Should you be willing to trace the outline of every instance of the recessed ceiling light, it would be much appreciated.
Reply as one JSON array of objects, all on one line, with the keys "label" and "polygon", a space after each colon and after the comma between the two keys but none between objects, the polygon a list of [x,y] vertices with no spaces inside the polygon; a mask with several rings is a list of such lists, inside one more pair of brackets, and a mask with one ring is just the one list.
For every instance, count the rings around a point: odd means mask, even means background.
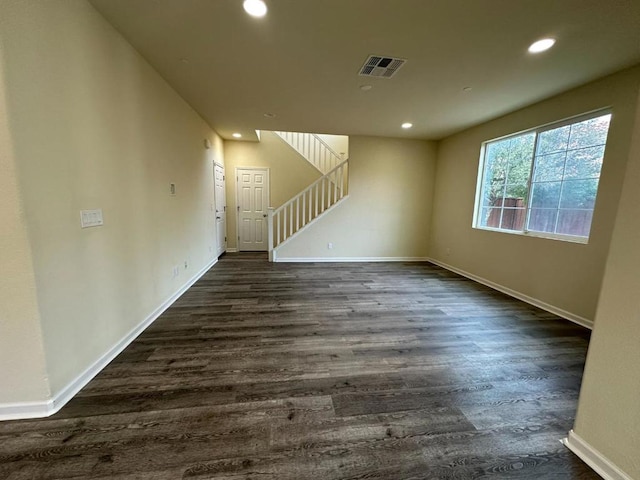
[{"label": "recessed ceiling light", "polygon": [[250,15],[256,17],[262,17],[266,15],[267,11],[267,7],[263,0],[244,0],[243,7],[246,12]]},{"label": "recessed ceiling light", "polygon": [[232,136],[235,138],[241,138],[242,136],[241,134],[236,132],[237,133],[233,133]]},{"label": "recessed ceiling light", "polygon": [[276,114],[272,113],[264,113],[263,116],[267,118],[275,118],[276,116]]},{"label": "recessed ceiling light", "polygon": [[529,46],[528,51],[531,53],[539,53],[547,50],[551,48],[555,44],[556,40],[552,38],[545,38],[535,42]]},{"label": "recessed ceiling light", "polygon": [[362,85],[359,87],[361,91],[368,91],[372,89],[373,88],[372,85]]},{"label": "recessed ceiling light", "polygon": [[406,122],[401,125],[401,127],[404,129],[408,129],[412,128],[413,124],[408,122]]}]

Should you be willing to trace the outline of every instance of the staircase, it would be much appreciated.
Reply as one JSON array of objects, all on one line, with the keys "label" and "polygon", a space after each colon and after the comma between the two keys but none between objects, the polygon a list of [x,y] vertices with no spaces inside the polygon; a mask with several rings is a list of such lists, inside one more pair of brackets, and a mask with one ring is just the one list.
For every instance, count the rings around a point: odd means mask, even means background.
[{"label": "staircase", "polygon": [[332,150],[330,146],[315,134],[310,133],[290,132],[283,132],[278,131],[273,132],[280,137],[318,170],[321,174],[326,174],[334,169],[343,161],[342,157]]},{"label": "staircase", "polygon": [[276,261],[278,248],[302,231],[317,219],[348,198],[348,159],[343,159],[315,134],[292,132],[274,132],[324,175],[292,198],[276,209],[268,208],[268,233],[269,261]]}]

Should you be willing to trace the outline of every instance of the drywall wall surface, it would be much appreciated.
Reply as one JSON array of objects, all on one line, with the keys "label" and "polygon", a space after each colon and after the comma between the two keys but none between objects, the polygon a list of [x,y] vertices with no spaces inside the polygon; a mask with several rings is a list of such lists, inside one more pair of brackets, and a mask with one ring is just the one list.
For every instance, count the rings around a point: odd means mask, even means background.
[{"label": "drywall wall surface", "polygon": [[[4,47],[0,37],[0,263],[2,270],[0,277],[0,408],[20,402],[41,402],[49,399],[50,394],[46,371],[44,349],[40,327],[40,320],[36,292],[36,286],[25,216],[18,185],[17,172],[7,117],[4,78],[4,69],[2,61]],[[0,18],[0,30],[6,19]]]},{"label": "drywall wall surface", "polygon": [[[213,168],[214,149],[205,149],[204,141],[207,137],[220,151],[220,141],[212,130],[91,5],[83,0],[52,2],[24,0],[2,2],[1,11],[8,113],[27,227],[30,239],[47,365],[52,393],[56,395],[148,317],[204,267],[214,261]],[[80,210],[103,209],[104,226],[80,229]],[[170,195],[170,184],[176,185],[176,195]]]},{"label": "drywall wall surface", "polygon": [[237,185],[235,172],[237,168],[246,168],[251,167],[268,168],[270,173],[270,206],[277,208],[321,177],[321,173],[283,140],[274,133],[269,131],[261,131],[261,142],[225,141],[226,180],[228,249],[237,249],[237,200],[236,195]]},{"label": "drywall wall surface", "polygon": [[640,215],[640,102],[638,102],[633,140],[623,187],[596,316],[595,326],[591,337],[574,430],[579,436],[623,471],[631,478],[640,478],[640,410],[639,406],[640,392],[640,297]]},{"label": "drywall wall surface", "polygon": [[[350,140],[349,185],[349,198],[312,224],[308,228],[279,248],[277,255],[279,260],[290,258],[352,258],[425,257],[427,253],[435,171],[435,144],[428,141],[352,136]],[[333,249],[327,248],[331,242]]]},{"label": "drywall wall surface", "polygon": [[349,137],[344,135],[318,134],[316,135],[332,149],[332,150],[346,160],[349,156]]},{"label": "drywall wall surface", "polygon": [[221,164],[219,165],[225,166],[224,152],[224,142],[222,138],[216,134],[212,132],[212,149],[213,159],[214,163]]},{"label": "drywall wall surface", "polygon": [[[593,320],[628,156],[640,68],[636,67],[602,79],[447,138],[439,143],[434,209],[429,256],[439,261],[536,299],[587,321]],[[611,107],[613,113],[589,242],[587,245],[561,241],[473,229],[472,224],[481,142],[605,107]]]}]

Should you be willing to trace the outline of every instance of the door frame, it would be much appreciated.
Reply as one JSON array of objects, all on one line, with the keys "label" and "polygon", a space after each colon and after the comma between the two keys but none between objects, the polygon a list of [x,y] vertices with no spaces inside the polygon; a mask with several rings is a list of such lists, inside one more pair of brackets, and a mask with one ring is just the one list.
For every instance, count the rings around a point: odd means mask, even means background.
[{"label": "door frame", "polygon": [[216,217],[217,216],[215,211],[218,208],[215,189],[216,189],[215,181],[216,183],[216,166],[222,168],[223,174],[223,181],[222,192],[224,205],[223,206],[223,212],[225,216],[224,227],[225,227],[224,236],[226,240],[228,235],[227,228],[228,218],[227,220],[226,201],[226,170],[225,165],[217,161],[214,161],[213,166],[214,197],[214,225],[216,248],[215,256],[218,257],[227,251],[227,246],[228,242],[225,240],[223,247],[220,253],[217,252],[220,250],[220,245],[218,245],[219,234],[218,229],[218,223]]},{"label": "door frame", "polygon": [[[239,190],[239,170],[255,170],[264,171],[266,175],[267,197],[267,208],[270,208],[271,202],[270,172],[270,167],[246,167],[235,167],[235,173],[236,181],[235,185],[236,217],[236,242],[237,246],[236,251],[241,252],[240,231],[240,213]],[[268,217],[264,220],[268,221]],[[267,235],[268,233],[268,227],[267,229]]]}]

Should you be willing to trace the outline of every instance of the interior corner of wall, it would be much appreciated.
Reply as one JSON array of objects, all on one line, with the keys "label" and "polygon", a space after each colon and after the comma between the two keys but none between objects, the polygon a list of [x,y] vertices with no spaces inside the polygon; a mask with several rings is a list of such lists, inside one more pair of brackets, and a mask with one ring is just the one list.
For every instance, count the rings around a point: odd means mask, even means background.
[{"label": "interior corner of wall", "polygon": [[0,50],[0,169],[3,179],[3,187],[0,191],[0,228],[2,232],[0,239],[0,260],[5,274],[0,279],[0,314],[3,318],[3,330],[6,335],[0,336],[0,352],[5,368],[3,372],[2,385],[9,391],[9,398],[0,395],[0,402],[21,400],[24,392],[26,400],[47,401],[53,397],[47,369],[40,310],[37,293],[36,273],[33,261],[33,249],[23,200],[22,184],[15,145],[7,96],[8,87],[5,75],[5,58]]}]

